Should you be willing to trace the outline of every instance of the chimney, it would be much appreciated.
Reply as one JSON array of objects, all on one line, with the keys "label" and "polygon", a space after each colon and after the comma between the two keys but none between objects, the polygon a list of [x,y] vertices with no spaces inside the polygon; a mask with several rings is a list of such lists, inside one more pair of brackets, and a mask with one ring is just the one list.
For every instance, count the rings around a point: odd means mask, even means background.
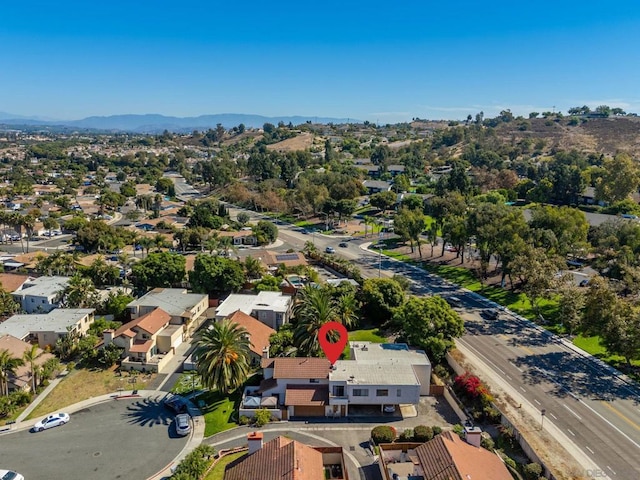
[{"label": "chimney", "polygon": [[476,447],[481,447],[481,438],[482,430],[478,427],[470,427],[466,426],[465,429],[465,439],[467,443]]},{"label": "chimney", "polygon": [[260,432],[253,432],[247,435],[248,447],[248,454],[250,455],[261,449],[263,445],[263,434]]},{"label": "chimney", "polygon": [[115,332],[116,331],[112,329],[108,329],[103,331],[103,339],[104,343],[103,343],[105,347],[107,346],[113,342],[113,336]]},{"label": "chimney", "polygon": [[266,359],[270,358],[269,355],[269,349],[268,347],[264,347],[262,353],[262,358]]}]

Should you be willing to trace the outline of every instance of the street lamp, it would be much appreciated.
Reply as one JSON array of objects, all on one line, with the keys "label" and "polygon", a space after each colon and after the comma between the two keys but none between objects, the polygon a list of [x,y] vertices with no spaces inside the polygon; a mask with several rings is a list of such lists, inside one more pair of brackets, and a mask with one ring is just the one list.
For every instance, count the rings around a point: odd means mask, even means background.
[{"label": "street lamp", "polygon": [[543,428],[544,419],[546,414],[546,409],[542,409],[541,412],[541,431]]}]

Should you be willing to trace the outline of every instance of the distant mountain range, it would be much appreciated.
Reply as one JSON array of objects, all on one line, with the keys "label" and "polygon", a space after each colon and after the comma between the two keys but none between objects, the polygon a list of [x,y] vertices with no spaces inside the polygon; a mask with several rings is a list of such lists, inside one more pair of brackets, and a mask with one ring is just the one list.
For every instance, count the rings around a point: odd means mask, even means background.
[{"label": "distant mountain range", "polygon": [[26,126],[61,127],[113,132],[116,131],[142,133],[160,133],[166,130],[178,133],[189,132],[195,130],[203,131],[221,124],[227,129],[243,123],[246,127],[261,127],[266,123],[276,124],[280,122],[289,123],[296,125],[310,121],[314,123],[346,123],[350,122],[359,123],[359,120],[352,119],[308,116],[293,116],[271,117],[249,114],[217,114],[194,117],[177,117],[154,114],[145,114],[141,115],[131,114],[107,116],[93,116],[78,120],[55,120],[38,117],[27,117],[4,112],[0,112],[0,124],[11,126]]}]

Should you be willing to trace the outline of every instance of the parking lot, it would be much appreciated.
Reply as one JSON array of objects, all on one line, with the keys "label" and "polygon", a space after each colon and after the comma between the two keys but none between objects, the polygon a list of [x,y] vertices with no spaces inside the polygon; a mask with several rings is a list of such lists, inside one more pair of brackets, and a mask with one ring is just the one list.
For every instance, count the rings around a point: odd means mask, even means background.
[{"label": "parking lot", "polygon": [[69,424],[36,433],[25,431],[0,435],[0,469],[12,469],[22,474],[29,480],[48,480],[52,479],[79,480],[145,479],[160,471],[175,458],[186,444],[189,437],[177,437],[173,421],[174,415],[163,407],[159,399],[135,398],[126,400],[110,401],[89,407],[72,414]]}]

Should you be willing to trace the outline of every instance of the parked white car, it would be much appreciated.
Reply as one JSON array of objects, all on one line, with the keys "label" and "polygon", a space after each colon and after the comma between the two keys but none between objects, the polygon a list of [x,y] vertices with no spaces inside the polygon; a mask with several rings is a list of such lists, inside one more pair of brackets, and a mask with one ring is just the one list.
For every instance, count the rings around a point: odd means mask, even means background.
[{"label": "parked white car", "polygon": [[33,429],[37,432],[43,431],[43,430],[63,425],[69,422],[70,418],[69,414],[65,413],[58,413],[47,416],[39,422],[34,425]]},{"label": "parked white car", "polygon": [[176,416],[175,419],[176,433],[181,436],[187,436],[191,431],[191,421],[190,423],[191,418],[189,414],[184,413]]},{"label": "parked white car", "polygon": [[24,476],[14,471],[0,469],[0,480],[24,480]]}]

